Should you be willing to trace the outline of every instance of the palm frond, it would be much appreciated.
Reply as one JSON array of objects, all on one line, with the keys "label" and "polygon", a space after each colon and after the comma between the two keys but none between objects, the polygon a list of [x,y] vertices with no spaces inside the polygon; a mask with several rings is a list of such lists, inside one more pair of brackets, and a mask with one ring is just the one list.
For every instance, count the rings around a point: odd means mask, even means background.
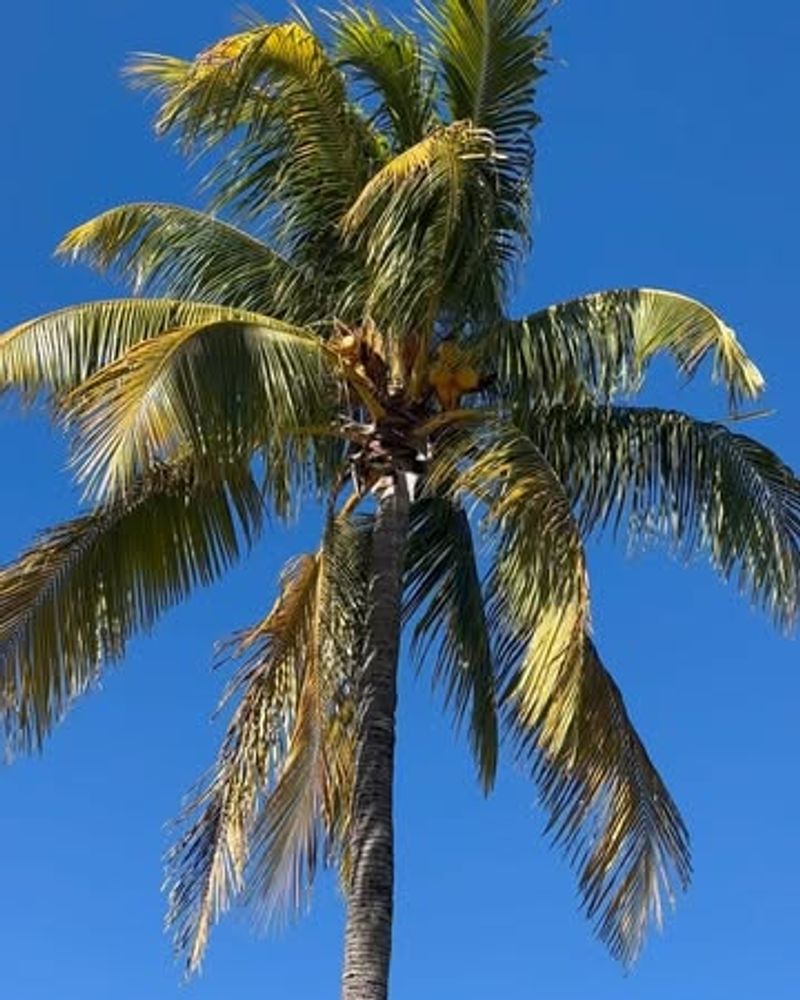
[{"label": "palm frond", "polygon": [[200,967],[211,926],[248,884],[248,895],[269,911],[297,909],[308,895],[320,853],[320,831],[324,830],[328,856],[342,861],[346,852],[346,832],[349,821],[353,744],[352,672],[361,659],[367,582],[368,522],[350,522],[342,515],[329,527],[319,552],[292,560],[283,572],[278,600],[263,621],[237,637],[232,652],[244,661],[226,697],[242,693],[214,767],[187,807],[184,817],[193,821],[169,855],[168,872],[170,895],[169,925],[174,929],[177,951],[185,956],[189,973]]},{"label": "palm frond", "polygon": [[366,86],[368,98],[377,98],[378,104],[374,116],[381,127],[393,135],[395,152],[421,141],[434,121],[432,81],[426,78],[421,47],[414,33],[398,25],[389,28],[372,9],[359,9],[347,4],[332,16],[334,32],[334,51],[339,63],[354,76],[356,81]]},{"label": "palm frond", "polygon": [[486,509],[482,525],[492,544],[493,561],[487,582],[488,621],[493,635],[498,668],[505,681],[504,699],[513,703],[522,723],[535,732],[543,752],[557,754],[564,743],[576,702],[583,658],[584,635],[588,624],[589,602],[585,559],[580,533],[571,513],[568,499],[553,469],[531,439],[509,425],[484,425],[459,435],[434,458],[429,488],[444,489],[455,498],[473,497]]},{"label": "palm frond", "polygon": [[542,64],[548,52],[548,34],[539,27],[545,5],[538,0],[433,0],[423,13],[432,33],[432,58],[441,70],[445,99],[454,120],[466,120],[493,133],[500,156],[484,206],[494,217],[492,228],[497,246],[491,261],[495,266],[507,267],[528,247],[530,226],[531,184],[534,153],[532,131],[540,120],[533,107],[537,83],[543,72]]},{"label": "palm frond", "polygon": [[479,778],[486,793],[492,788],[496,772],[498,751],[498,732],[494,666],[480,580],[468,517],[463,509],[444,497],[424,498],[412,506],[406,569],[404,615],[407,620],[416,618],[413,646],[421,662],[430,646],[437,644],[434,682],[445,684],[447,704],[452,705],[457,724],[469,713],[470,719],[470,740]]},{"label": "palm frond", "polygon": [[71,390],[105,366],[114,362],[136,345],[177,328],[193,327],[223,321],[258,322],[262,315],[213,304],[172,299],[134,299],[100,301],[68,307],[28,321],[0,334],[0,392],[16,389],[29,402],[42,392],[60,396]]},{"label": "palm frond", "polygon": [[266,91],[237,76],[236,70],[239,59],[249,46],[258,43],[260,33],[254,28],[222,39],[192,59],[184,59],[162,54],[145,52],[136,53],[125,68],[125,74],[132,88],[143,90],[158,100],[159,106],[154,122],[156,134],[176,133],[184,149],[206,148],[217,144],[238,128],[249,126],[263,115],[270,104]]},{"label": "palm frond", "polygon": [[630,395],[640,388],[648,363],[655,354],[665,351],[675,359],[682,375],[691,378],[708,355],[713,359],[713,378],[725,385],[733,411],[743,399],[755,399],[764,388],[764,380],[732,331],[708,306],[675,292],[648,289],[629,289],[600,292],[546,308],[524,319],[512,321],[485,342],[487,357],[497,359],[499,378],[512,404],[523,409],[577,398],[588,393],[594,399],[607,400],[618,394]]},{"label": "palm frond", "polygon": [[559,407],[534,415],[524,424],[561,477],[583,531],[625,525],[633,543],[667,539],[684,560],[706,551],[722,578],[737,580],[740,590],[754,603],[764,608],[782,628],[791,629],[800,614],[800,482],[792,470],[765,446],[718,423],[700,422],[680,412],[649,408],[584,406],[579,408]]},{"label": "palm frond", "polygon": [[240,635],[234,653],[247,656],[230,694],[240,687],[244,693],[227,729],[220,755],[200,790],[191,798],[184,815],[195,819],[168,855],[169,911],[167,921],[174,933],[176,951],[185,956],[189,973],[199,969],[212,925],[243,888],[252,820],[270,775],[283,757],[297,710],[305,665],[305,655],[321,563],[316,555],[292,560],[282,572],[279,597],[269,614],[256,627]]},{"label": "palm frond", "polygon": [[556,754],[541,750],[537,731],[511,723],[522,753],[531,755],[543,805],[549,815],[548,830],[578,871],[579,887],[588,918],[595,921],[597,933],[615,957],[630,965],[639,954],[650,921],[660,927],[665,900],[673,904],[675,887],[686,888],[692,873],[687,831],[677,808],[631,722],[618,688],[602,663],[593,643],[587,636],[576,702],[562,746]]},{"label": "palm frond", "polygon": [[297,914],[307,902],[324,839],[325,859],[337,862],[346,885],[349,869],[349,830],[354,768],[356,711],[355,698],[356,674],[363,661],[371,543],[371,519],[351,520],[345,511],[330,522],[321,550],[315,616],[306,649],[306,668],[296,719],[278,776],[254,822],[247,897],[267,919]]},{"label": "palm frond", "polygon": [[579,884],[589,917],[596,919],[598,933],[615,955],[630,963],[638,951],[650,918],[660,919],[663,894],[676,882],[686,885],[690,870],[686,833],[679,814],[630,723],[617,688],[602,665],[589,635],[588,585],[580,532],[556,471],[532,438],[506,427],[484,426],[476,432],[459,434],[434,467],[434,481],[449,482],[451,491],[468,493],[486,506],[485,527],[494,537],[494,563],[488,579],[487,617],[503,686],[501,705],[520,752],[534,759],[534,771],[549,818],[549,828],[579,871]]},{"label": "palm frond", "polygon": [[330,60],[321,43],[303,22],[295,21],[278,24],[257,24],[244,32],[222,40],[187,64],[181,80],[170,61],[159,57],[141,56],[130,69],[135,82],[154,88],[163,100],[156,124],[160,132],[176,131],[189,146],[199,141],[205,146],[232,138],[233,146],[210,181],[217,192],[214,205],[229,205],[252,217],[274,209],[279,213],[285,238],[298,250],[309,236],[334,225],[369,175],[374,157],[380,155],[380,141],[347,98],[343,76]]},{"label": "palm frond", "polygon": [[[401,152],[372,177],[347,212],[342,223],[345,235],[365,252],[369,276],[367,310],[382,330],[413,329],[427,335],[441,310],[468,311],[483,303],[482,288],[493,280],[482,257],[481,228],[471,225],[482,203],[474,187],[484,183],[478,166],[491,163],[495,155],[491,134],[462,121],[436,130],[412,147]],[[498,293],[492,284],[490,298],[495,303]]]},{"label": "palm frond", "polygon": [[121,499],[101,506],[90,513],[49,530],[15,562],[0,570],[0,714],[11,750],[37,748],[74,699],[94,683],[104,665],[120,659],[131,635],[150,628],[165,610],[185,597],[196,586],[214,581],[238,558],[243,541],[248,545],[260,532],[262,512],[261,494],[245,466],[209,469],[184,461],[174,466],[156,466]]},{"label": "palm frond", "polygon": [[476,126],[489,129],[494,133],[500,149],[507,157],[522,156],[515,168],[521,173],[531,171],[530,131],[540,120],[533,107],[536,83],[543,74],[541,63],[547,52],[547,33],[535,30],[543,15],[543,4],[538,0],[433,0],[429,8],[423,12],[433,35],[433,58],[439,64],[444,81],[445,97],[454,120],[469,120]]},{"label": "palm frond", "polygon": [[249,458],[258,449],[280,448],[287,436],[330,423],[336,395],[332,369],[316,335],[263,316],[254,321],[228,321],[178,328],[141,344],[85,381],[64,401],[65,418],[75,431],[75,464],[79,480],[100,497],[120,493],[153,463],[186,448],[210,458]]},{"label": "palm frond", "polygon": [[273,249],[241,230],[208,214],[173,205],[154,203],[136,203],[114,208],[72,230],[59,245],[58,253],[72,260],[84,260],[100,272],[118,273],[137,295],[142,293],[211,303],[259,312],[292,322],[302,322],[313,317],[317,297],[315,285]]}]

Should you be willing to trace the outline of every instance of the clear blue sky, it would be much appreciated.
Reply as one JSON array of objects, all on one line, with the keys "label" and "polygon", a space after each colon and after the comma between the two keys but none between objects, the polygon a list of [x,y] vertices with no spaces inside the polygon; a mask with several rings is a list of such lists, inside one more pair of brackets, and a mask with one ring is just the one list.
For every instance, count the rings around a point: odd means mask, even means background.
[{"label": "clear blue sky", "polygon": [[[539,837],[544,823],[525,775],[509,763],[488,802],[476,790],[468,757],[421,680],[404,663],[399,728],[397,918],[392,999],[615,1000],[789,1000],[800,995],[797,918],[800,811],[797,793],[798,644],[782,638],[701,563],[685,572],[660,551],[630,558],[604,545],[592,549],[596,632],[634,717],[692,829],[696,877],[693,887],[629,976],[611,962],[578,912],[572,874]],[[567,0],[551,13],[556,61],[541,93],[535,255],[520,284],[519,309],[606,286],[644,284],[677,288],[711,302],[736,327],[767,375],[774,418],[749,427],[800,467],[800,318],[796,301],[800,152],[796,131],[800,75],[800,13],[792,0],[757,7],[742,0]],[[254,619],[272,597],[272,578],[286,555],[310,545],[313,518],[263,544],[247,567],[167,616],[72,714],[37,759],[19,761],[0,773],[0,995],[18,1000],[202,1000],[257,996],[315,1000],[337,996],[343,909],[331,880],[322,878],[311,916],[273,938],[256,935],[241,912],[230,916],[214,935],[204,976],[183,989],[162,929],[161,858],[181,796],[212,758],[221,731],[207,720],[225,679],[209,670],[212,640]],[[0,92],[4,95],[0,195],[0,328],[61,305],[109,292],[84,272],[55,265],[49,252],[68,227],[117,202],[145,199],[192,201],[194,180],[168,146],[152,140],[143,101],[121,85],[117,71],[128,51],[142,49],[191,54],[231,28],[230,0],[27,0],[4,5]],[[22,419],[7,407],[0,410],[0,560],[11,560],[36,530],[72,514],[76,501],[64,472],[64,446],[37,417]],[[724,413],[721,394],[705,388],[681,389],[665,368],[651,397],[713,417]],[[275,18],[285,9],[269,2],[260,11]]]}]

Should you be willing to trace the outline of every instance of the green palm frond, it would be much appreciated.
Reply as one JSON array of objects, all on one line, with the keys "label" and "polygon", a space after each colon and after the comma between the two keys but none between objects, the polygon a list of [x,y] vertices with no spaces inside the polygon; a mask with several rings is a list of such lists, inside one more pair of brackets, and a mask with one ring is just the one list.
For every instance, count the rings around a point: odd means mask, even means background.
[{"label": "green palm frond", "polygon": [[502,152],[509,157],[523,155],[516,167],[519,172],[529,172],[531,165],[530,131],[540,120],[533,107],[536,83],[543,74],[541,63],[547,52],[547,33],[534,31],[544,13],[541,0],[434,0],[424,13],[433,35],[433,55],[441,70],[446,100],[454,120],[470,120],[474,125],[492,130]]},{"label": "green palm frond", "polygon": [[150,628],[166,609],[186,597],[194,587],[215,581],[239,556],[243,541],[249,545],[261,528],[262,498],[247,468],[208,469],[185,461],[174,466],[156,466],[121,499],[100,506],[92,512],[48,531],[15,562],[0,570],[0,713],[11,749],[35,749],[76,698],[95,682],[103,665],[121,658],[131,635]]},{"label": "green palm frond", "polygon": [[692,377],[708,355],[713,359],[713,378],[725,385],[732,410],[744,399],[755,399],[764,388],[764,380],[732,331],[708,306],[677,293],[650,289],[624,289],[597,293],[549,307],[524,319],[512,321],[485,341],[486,358],[493,358],[511,404],[523,409],[561,401],[571,401],[586,393],[596,399],[608,399],[617,394],[629,395],[639,390],[650,358],[662,351],[672,356],[685,377]]},{"label": "green palm frond", "polygon": [[347,5],[332,16],[334,31],[334,51],[339,63],[349,70],[358,82],[366,85],[369,97],[379,100],[374,116],[382,128],[391,131],[396,151],[418,143],[434,122],[432,82],[425,74],[422,50],[415,34],[401,26],[389,27],[370,9],[360,9]]},{"label": "green palm frond", "polygon": [[542,752],[537,733],[524,724],[512,726],[522,751],[534,757],[534,771],[543,804],[549,815],[548,830],[578,871],[580,891],[588,917],[595,921],[597,932],[614,956],[629,965],[638,956],[649,922],[661,925],[664,900],[673,903],[675,887],[686,888],[692,873],[687,831],[677,808],[630,721],[618,687],[604,667],[592,641],[586,637],[580,682],[565,738],[557,753]]},{"label": "green palm frond", "polygon": [[432,56],[442,75],[445,99],[454,120],[466,120],[493,133],[500,156],[492,184],[484,197],[485,208],[495,216],[492,226],[497,244],[494,261],[500,266],[510,265],[528,246],[531,202],[530,191],[534,152],[532,130],[540,119],[534,109],[536,85],[543,73],[542,64],[548,52],[548,34],[543,30],[536,30],[543,15],[544,4],[537,0],[432,0],[424,15],[432,33]]},{"label": "green palm frond", "polygon": [[312,333],[263,316],[254,321],[227,321],[174,329],[159,337],[141,343],[79,385],[64,403],[64,416],[75,432],[75,464],[79,480],[100,497],[120,493],[152,464],[185,449],[213,459],[248,458],[257,450],[283,446],[287,435],[302,433],[305,428],[325,426],[331,422],[336,393],[333,371],[318,338]]},{"label": "green palm frond", "polygon": [[293,322],[300,322],[320,316],[315,285],[270,247],[241,230],[210,215],[179,206],[155,203],[136,203],[116,207],[73,229],[59,245],[58,253],[73,260],[84,260],[100,272],[118,273],[134,292],[212,303],[255,311]]},{"label": "green palm frond", "polygon": [[415,618],[414,645],[421,661],[432,644],[437,646],[434,682],[445,684],[447,704],[452,706],[458,724],[467,713],[470,717],[470,740],[479,778],[486,793],[492,788],[496,772],[498,751],[498,730],[494,666],[480,580],[468,517],[463,509],[445,498],[434,497],[421,500],[411,507],[411,529],[407,553],[404,614],[407,619]]},{"label": "green palm frond", "polygon": [[368,310],[380,327],[390,332],[401,327],[429,334],[434,319],[443,308],[458,313],[484,306],[482,290],[489,281],[492,311],[498,297],[483,251],[481,220],[475,217],[481,206],[475,190],[486,182],[479,168],[493,162],[495,152],[491,134],[466,122],[460,122],[436,129],[414,146],[399,153],[371,178],[345,215],[342,224],[345,235],[364,251],[369,275]]},{"label": "green palm frond", "polygon": [[99,301],[65,308],[28,321],[0,334],[0,392],[16,389],[29,401],[44,392],[59,396],[71,390],[105,366],[116,361],[136,345],[177,328],[193,327],[223,321],[258,322],[262,315],[208,303],[183,301],[178,299],[133,299]]},{"label": "green palm frond", "polygon": [[779,626],[790,630],[800,614],[800,482],[792,470],[765,446],[718,423],[700,422],[680,412],[650,408],[585,406],[549,409],[525,422],[527,428],[561,476],[583,530],[626,525],[633,542],[646,542],[666,538],[684,560],[705,551],[724,580],[734,579],[748,598],[771,614]]},{"label": "green palm frond", "polygon": [[341,861],[345,853],[351,794],[354,709],[352,702],[352,672],[362,658],[364,609],[367,587],[368,522],[349,522],[341,515],[328,531],[320,551],[291,561],[282,574],[279,598],[265,619],[237,637],[232,653],[244,661],[226,697],[241,693],[241,699],[229,725],[218,760],[184,814],[193,821],[169,855],[170,908],[168,922],[175,932],[176,951],[185,956],[189,973],[199,968],[212,925],[244,889],[268,910],[299,907],[308,894],[320,854],[319,833],[324,830],[328,855]]}]

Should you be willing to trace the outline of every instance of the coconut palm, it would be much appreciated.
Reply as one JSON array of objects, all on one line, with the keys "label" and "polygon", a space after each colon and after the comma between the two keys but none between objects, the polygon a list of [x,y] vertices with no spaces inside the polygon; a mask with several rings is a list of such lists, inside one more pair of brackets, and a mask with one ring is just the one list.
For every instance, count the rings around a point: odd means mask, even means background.
[{"label": "coconut palm", "polygon": [[212,215],[158,202],[116,207],[67,234],[59,251],[127,281],[134,297],[71,307],[10,329],[0,340],[0,385],[29,401],[44,399],[71,436],[74,471],[90,506],[78,518],[48,531],[0,575],[0,706],[10,749],[35,750],[71,704],[167,608],[218,577],[260,537],[266,519],[293,517],[305,502],[322,501],[326,518],[320,546],[284,567],[274,607],[225,647],[238,666],[226,695],[233,707],[218,758],[188,806],[183,833],[169,857],[170,923],[190,972],[200,965],[212,925],[235,898],[272,915],[295,909],[307,899],[319,863],[337,865],[347,906],[343,996],[348,1000],[386,997],[391,939],[393,867],[392,789],[398,652],[402,626],[412,629],[414,654],[429,661],[456,723],[466,720],[479,783],[492,789],[501,741],[529,766],[553,835],[575,867],[586,912],[615,956],[631,962],[650,922],[691,874],[687,832],[592,639],[584,539],[606,528],[635,539],[662,539],[685,558],[706,551],[717,570],[788,629],[800,608],[800,487],[794,474],[769,449],[725,425],[631,403],[655,355],[666,353],[688,378],[709,358],[733,412],[763,390],[763,380],[730,328],[707,306],[676,293],[642,288],[599,292],[516,319],[507,310],[511,280],[529,245],[535,92],[548,48],[538,0],[435,0],[422,11],[422,34],[348,6],[327,18],[319,35],[300,14],[279,25],[254,22],[188,60],[144,54],[131,63],[130,78],[158,97],[157,131],[214,160],[207,181]]}]

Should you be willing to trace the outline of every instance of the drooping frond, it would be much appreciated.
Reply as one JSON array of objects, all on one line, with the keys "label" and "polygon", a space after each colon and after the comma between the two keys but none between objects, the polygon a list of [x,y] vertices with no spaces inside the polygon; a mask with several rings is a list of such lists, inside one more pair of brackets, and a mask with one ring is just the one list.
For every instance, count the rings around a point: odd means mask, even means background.
[{"label": "drooping frond", "polygon": [[631,722],[617,686],[604,667],[590,638],[585,641],[581,678],[565,738],[558,753],[542,752],[537,733],[522,725],[514,732],[522,752],[531,754],[543,805],[549,815],[548,830],[578,871],[580,891],[588,917],[595,921],[597,932],[614,956],[629,965],[638,955],[650,921],[660,927],[665,898],[671,905],[676,887],[686,889],[692,872],[687,831],[677,808]]},{"label": "drooping frond", "polygon": [[360,9],[347,5],[332,16],[334,31],[334,51],[339,63],[367,88],[367,96],[378,101],[374,116],[382,128],[390,131],[394,138],[394,149],[398,151],[419,142],[434,123],[432,81],[427,78],[423,63],[423,55],[416,35],[400,26],[388,27],[371,9]]},{"label": "drooping frond", "polygon": [[173,467],[155,467],[120,500],[102,505],[88,514],[49,530],[15,562],[0,570],[0,712],[10,749],[35,749],[77,696],[93,684],[104,664],[122,658],[129,637],[152,626],[163,611],[187,596],[196,585],[212,583],[237,559],[244,540],[248,545],[260,530],[262,507],[260,492],[245,467],[209,470],[195,464],[181,463]]},{"label": "drooping frond", "polygon": [[501,704],[519,749],[534,760],[534,772],[556,841],[562,843],[579,873],[579,884],[589,916],[597,919],[597,931],[615,955],[629,962],[638,951],[649,919],[660,917],[661,899],[675,880],[685,886],[690,872],[686,835],[680,817],[630,723],[615,685],[601,664],[589,636],[588,586],[580,533],[558,475],[534,441],[510,427],[483,426],[475,433],[461,433],[433,472],[456,491],[469,493],[486,507],[485,525],[494,544],[494,563],[488,582],[487,616],[504,685]]},{"label": "drooping frond", "polygon": [[513,703],[522,723],[535,733],[542,752],[558,753],[566,736],[575,707],[582,666],[584,639],[589,613],[588,586],[582,541],[566,495],[553,469],[530,438],[508,425],[486,425],[461,435],[434,460],[431,485],[436,489],[446,488],[453,497],[471,496],[486,508],[482,525],[492,541],[493,563],[487,583],[488,617],[495,641],[499,667],[505,679],[505,699]]},{"label": "drooping frond", "polygon": [[492,130],[499,154],[494,183],[487,193],[486,209],[496,216],[493,227],[498,242],[496,264],[511,264],[528,243],[531,202],[530,194],[534,152],[532,132],[539,119],[533,107],[537,82],[543,74],[542,63],[548,51],[548,36],[544,30],[537,30],[545,6],[538,0],[432,0],[424,15],[433,35],[432,56],[442,73],[445,99],[454,120],[469,120],[474,126]]},{"label": "drooping frond", "polygon": [[[370,179],[343,219],[344,233],[365,251],[369,276],[367,310],[382,329],[420,330],[426,335],[442,308],[461,314],[483,308],[488,299],[491,313],[498,298],[492,275],[486,264],[482,237],[481,200],[475,189],[488,183],[479,168],[491,164],[495,155],[491,134],[463,122],[435,129],[414,146],[398,154]],[[490,289],[483,294],[487,281]]]},{"label": "drooping frond", "polygon": [[160,132],[175,131],[189,144],[201,140],[205,145],[233,137],[233,145],[211,182],[217,191],[215,204],[232,206],[252,217],[276,209],[286,238],[297,251],[308,237],[333,226],[369,176],[375,156],[381,155],[378,140],[347,97],[342,73],[333,65],[320,41],[305,24],[296,21],[279,24],[258,24],[243,33],[224,39],[186,64],[182,79],[163,57],[141,57],[130,68],[134,81],[156,90],[163,100],[156,124]]},{"label": "drooping frond", "polygon": [[69,391],[103,367],[115,361],[136,345],[171,330],[233,320],[256,322],[261,319],[261,315],[212,304],[171,299],[137,299],[100,301],[68,307],[23,323],[0,335],[0,392],[15,389],[30,401],[42,392],[59,396]]},{"label": "drooping frond", "polygon": [[235,681],[244,693],[227,729],[219,757],[200,791],[190,801],[184,814],[195,819],[168,856],[169,913],[167,922],[174,932],[176,951],[186,958],[189,973],[199,968],[212,925],[243,887],[253,817],[271,774],[282,759],[297,711],[320,568],[319,557],[304,556],[289,563],[282,573],[279,598],[263,621],[239,637],[234,653],[247,657]]},{"label": "drooping frond", "polygon": [[324,840],[325,860],[336,861],[346,886],[350,870],[348,837],[355,765],[356,675],[363,663],[371,545],[371,519],[350,521],[344,512],[330,523],[321,549],[316,614],[295,723],[277,779],[254,822],[247,897],[268,918],[296,915],[308,900],[318,859]]},{"label": "drooping frond", "polygon": [[297,908],[306,899],[320,854],[319,833],[324,832],[327,855],[341,861],[345,852],[352,782],[353,729],[352,672],[362,656],[369,528],[341,517],[329,528],[321,551],[292,561],[284,571],[278,600],[263,621],[238,637],[232,652],[245,660],[228,695],[243,694],[228,728],[220,755],[203,786],[187,807],[186,815],[194,820],[169,856],[170,909],[168,922],[175,932],[176,950],[186,957],[189,973],[199,968],[212,924],[244,889],[266,909]]},{"label": "drooping frond", "polygon": [[155,203],[140,203],[117,206],[72,230],[59,245],[58,253],[73,260],[84,260],[101,272],[118,273],[134,292],[212,303],[255,311],[292,322],[302,322],[320,316],[314,284],[270,247],[241,230],[210,215],[179,206]]},{"label": "drooping frond", "polygon": [[713,358],[713,378],[725,385],[732,410],[744,399],[756,398],[764,387],[763,378],[729,327],[707,306],[678,293],[649,289],[628,289],[600,292],[549,307],[526,318],[511,322],[488,337],[485,346],[487,358],[495,358],[500,382],[512,405],[521,409],[577,399],[586,394],[603,401],[618,394],[629,395],[639,389],[650,358],[663,351],[675,358],[681,373],[691,378],[706,357]]},{"label": "drooping frond", "polygon": [[140,344],[81,384],[64,402],[65,417],[75,430],[75,463],[79,479],[101,497],[122,492],[151,464],[184,449],[215,459],[248,458],[257,450],[281,445],[289,435],[330,423],[336,395],[332,372],[318,338],[309,332],[263,316],[254,321],[228,321],[178,328]]},{"label": "drooping frond", "polygon": [[493,786],[497,766],[498,736],[494,666],[480,580],[468,517],[463,509],[445,498],[432,497],[420,500],[411,507],[411,528],[407,554],[404,615],[408,620],[416,617],[414,645],[421,660],[432,645],[437,646],[434,682],[445,685],[447,704],[451,705],[458,724],[468,713],[470,718],[470,740],[478,774],[485,792]]},{"label": "drooping frond", "polygon": [[563,481],[583,530],[590,531],[598,527],[626,525],[633,542],[648,542],[666,538],[685,560],[705,551],[723,578],[736,580],[742,593],[765,610],[785,629],[791,628],[800,613],[800,480],[774,453],[756,441],[718,424],[698,421],[682,413],[651,408],[584,406],[575,408],[561,407],[533,415],[525,424]]}]

